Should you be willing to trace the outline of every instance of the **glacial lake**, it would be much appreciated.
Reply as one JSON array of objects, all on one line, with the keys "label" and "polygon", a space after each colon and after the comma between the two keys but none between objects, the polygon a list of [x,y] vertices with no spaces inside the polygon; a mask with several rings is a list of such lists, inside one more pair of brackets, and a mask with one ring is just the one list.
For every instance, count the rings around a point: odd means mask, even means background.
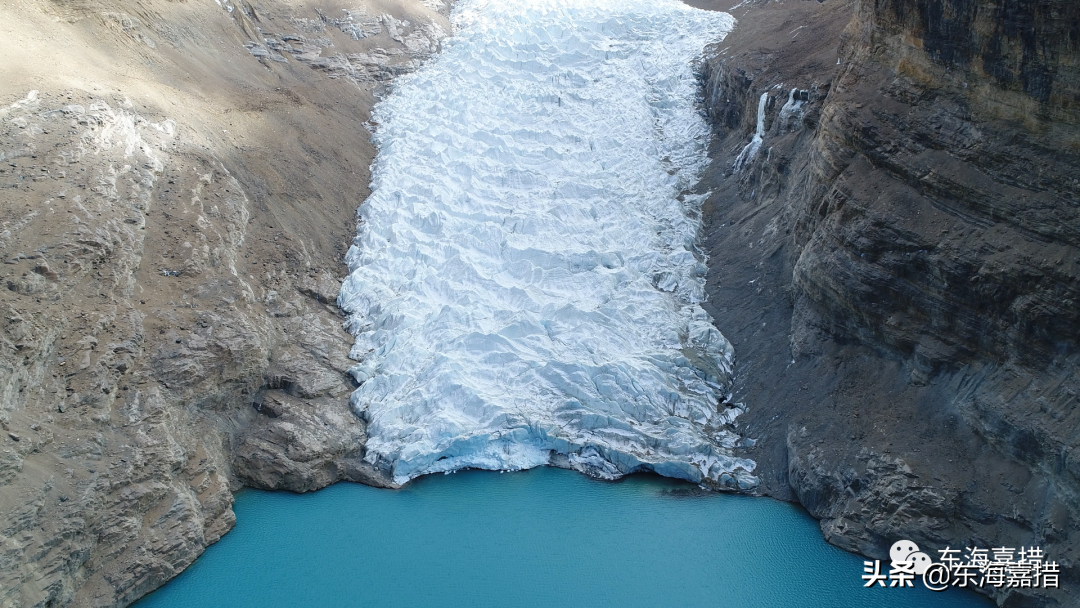
[{"label": "glacial lake", "polygon": [[250,607],[254,608],[315,607],[671,607],[810,608],[989,607],[983,597],[955,589],[933,594],[917,581],[914,589],[862,588],[862,559],[824,543],[816,522],[798,507],[773,500],[697,492],[695,485],[654,476],[631,476],[619,482],[599,482],[569,471],[543,467],[516,473],[472,471],[422,477],[395,491],[343,483],[306,495],[245,490],[236,497],[237,526],[178,577],[135,605],[140,608]]}]

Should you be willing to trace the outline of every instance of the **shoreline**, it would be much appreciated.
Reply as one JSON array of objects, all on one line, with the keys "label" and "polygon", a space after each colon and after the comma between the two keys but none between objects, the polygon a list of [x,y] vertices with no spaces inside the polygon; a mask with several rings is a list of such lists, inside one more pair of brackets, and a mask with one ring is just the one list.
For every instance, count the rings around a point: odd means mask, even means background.
[{"label": "shoreline", "polygon": [[[266,1],[203,6],[148,0],[137,13],[118,0],[76,6],[26,5],[0,7],[9,90],[0,112],[2,293],[8,320],[1,339],[0,523],[6,531],[0,558],[17,567],[0,572],[0,604],[123,606],[169,580],[233,526],[232,493],[244,486],[306,493],[342,480],[386,487],[388,481],[363,460],[367,426],[348,410],[350,338],[336,306],[359,203],[367,197],[374,151],[365,128],[377,91],[436,51],[449,26],[446,3],[388,0],[355,5]],[[947,41],[893,0],[879,13],[862,1],[737,3],[733,0],[690,0],[691,7],[735,10],[736,28],[703,65],[705,107],[715,131],[701,191],[712,190],[698,244],[709,253],[706,308],[735,349],[735,398],[747,405],[737,430],[758,443],[739,452],[756,461],[763,495],[799,504],[818,520],[826,541],[854,553],[882,559],[898,537],[936,548],[968,542],[1042,546],[1062,564],[1080,564],[1080,467],[1068,429],[1080,428],[1073,397],[1080,389],[1075,359],[1080,238],[1067,201],[1076,201],[1080,112],[1070,100],[1080,78],[1058,21],[1033,19],[1057,62],[990,74],[939,51]],[[1066,565],[1063,592],[996,597],[998,602],[1067,604],[1076,569]],[[970,47],[1012,49],[1009,36],[980,21],[970,24]],[[761,150],[733,169],[754,132],[764,92]],[[1064,16],[1077,14],[1067,0],[1050,0]]]}]

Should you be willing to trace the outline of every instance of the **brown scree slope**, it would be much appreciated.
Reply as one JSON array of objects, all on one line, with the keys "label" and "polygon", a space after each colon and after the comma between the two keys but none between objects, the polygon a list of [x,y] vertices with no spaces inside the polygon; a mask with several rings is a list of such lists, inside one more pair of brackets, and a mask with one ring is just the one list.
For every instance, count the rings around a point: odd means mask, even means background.
[{"label": "brown scree slope", "polygon": [[350,339],[335,306],[344,253],[355,234],[355,209],[366,195],[373,150],[364,124],[376,94],[391,77],[418,66],[450,28],[443,2],[166,2],[51,2],[45,0],[0,6],[0,286],[0,444],[0,606],[123,606],[172,578],[233,525],[232,492],[242,484],[307,492],[341,479],[384,483],[362,465],[364,426],[347,408]]}]

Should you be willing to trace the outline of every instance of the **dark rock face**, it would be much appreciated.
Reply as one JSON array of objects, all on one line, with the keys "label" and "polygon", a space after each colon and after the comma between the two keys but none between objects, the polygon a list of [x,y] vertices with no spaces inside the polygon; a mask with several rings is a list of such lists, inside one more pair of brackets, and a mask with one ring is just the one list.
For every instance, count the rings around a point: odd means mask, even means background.
[{"label": "dark rock face", "polygon": [[[1078,584],[1080,471],[1078,467],[1080,294],[1080,67],[1080,6],[1074,2],[865,0],[853,3],[802,3],[756,8],[703,67],[706,107],[718,131],[714,170],[704,184],[714,190],[705,239],[711,255],[711,311],[739,354],[748,433],[763,439],[750,455],[766,470],[766,493],[799,500],[819,519],[829,542],[879,558],[893,541],[908,537],[933,548],[1040,545],[1062,565],[1064,589]],[[1062,591],[988,589],[1004,605],[1069,604]],[[734,159],[751,137],[759,95],[767,92],[764,142],[754,160],[734,170]],[[799,23],[818,30],[795,38],[789,33]]]},{"label": "dark rock face", "polygon": [[895,35],[909,35],[929,57],[939,63],[979,71],[993,80],[996,86],[1009,90],[1018,90],[1062,110],[1075,110],[1080,99],[1076,72],[1066,67],[1080,45],[1080,6],[1069,1],[982,0],[886,0],[873,3],[873,10],[866,15],[880,31]]},{"label": "dark rock face", "polygon": [[[850,67],[839,76],[837,97],[865,100],[862,107],[828,104],[815,148],[820,172],[814,177],[824,191],[815,193],[815,209],[807,209],[796,238],[819,254],[796,267],[796,281],[816,302],[859,312],[845,323],[851,332],[873,332],[874,338],[935,365],[941,360],[962,364],[973,359],[1013,360],[1039,368],[1075,354],[1080,319],[1075,248],[1080,242],[1080,188],[1076,181],[1079,108],[1075,106],[1076,59],[1080,49],[1073,41],[1070,54],[1049,52],[1070,39],[1048,40],[1041,64],[1028,66],[1025,35],[1006,36],[1016,23],[979,24],[994,34],[960,44],[934,39],[953,27],[939,20],[926,22],[927,10],[920,10],[921,29],[889,18],[898,13],[909,17],[906,3],[893,3],[872,12],[860,6],[855,24],[867,31],[851,42]],[[1005,78],[990,64],[971,66],[974,48],[1012,48],[1008,62],[1022,72]],[[1060,1],[1058,19],[1033,19],[1030,29],[1062,30],[1061,22],[1080,19],[1080,6]],[[845,180],[862,162],[873,182]],[[1030,80],[1056,81],[1033,91],[1016,83]],[[1015,15],[999,7],[985,12],[1013,20]],[[845,269],[851,269],[847,288],[837,284]],[[926,34],[920,53],[918,39]]]}]

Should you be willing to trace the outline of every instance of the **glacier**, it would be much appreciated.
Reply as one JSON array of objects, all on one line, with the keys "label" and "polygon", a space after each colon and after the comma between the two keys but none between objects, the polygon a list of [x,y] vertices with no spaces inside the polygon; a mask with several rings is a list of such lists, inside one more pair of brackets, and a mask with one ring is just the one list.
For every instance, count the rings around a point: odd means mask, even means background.
[{"label": "glacier", "polygon": [[720,488],[754,488],[754,461],[733,455],[739,439],[732,425],[742,409],[730,403],[732,348],[700,305],[705,296],[705,255],[695,247],[704,196],[691,191],[705,165],[709,131],[700,111],[694,62],[707,44],[721,40],[734,26],[730,15],[690,8],[677,0],[459,0],[452,15],[455,33],[423,68],[399,79],[371,116],[378,155],[372,166],[371,196],[359,207],[357,236],[345,259],[350,267],[337,303],[347,314],[346,329],[355,336],[351,373],[359,384],[349,404],[367,424],[366,460],[402,483],[421,475],[467,468],[515,470],[544,465],[564,466],[607,480],[638,471],[651,471]]}]

